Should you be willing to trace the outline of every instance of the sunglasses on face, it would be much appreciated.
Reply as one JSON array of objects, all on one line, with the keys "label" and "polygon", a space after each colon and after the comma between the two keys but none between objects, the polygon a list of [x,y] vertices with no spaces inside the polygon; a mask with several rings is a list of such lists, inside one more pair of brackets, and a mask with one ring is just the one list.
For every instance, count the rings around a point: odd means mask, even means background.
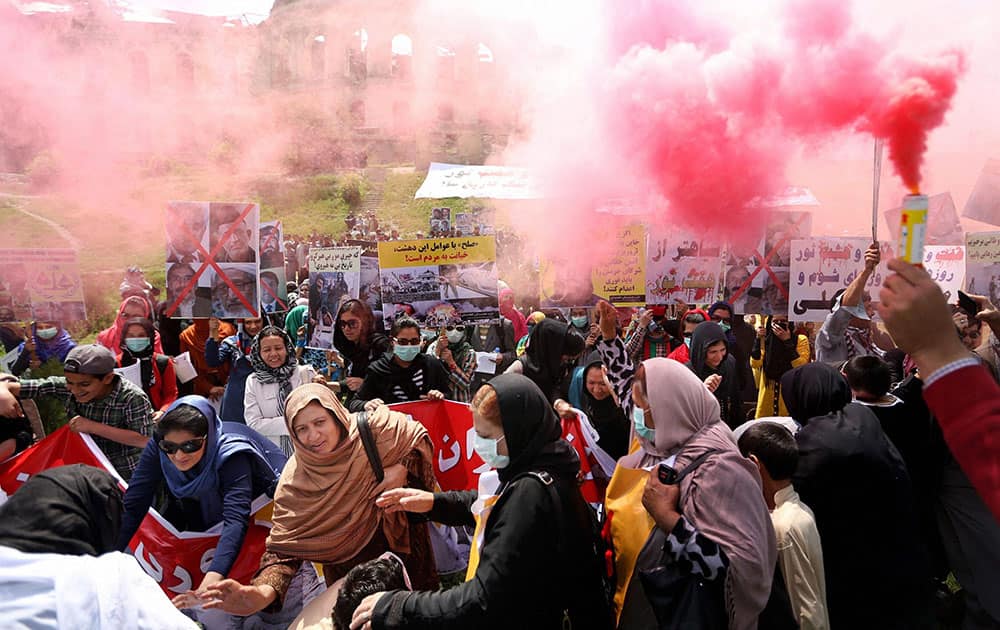
[{"label": "sunglasses on face", "polygon": [[186,441],[180,444],[178,444],[164,440],[160,440],[158,444],[160,449],[164,452],[169,455],[175,454],[179,450],[187,454],[196,453],[202,446],[207,438],[207,436]]},{"label": "sunglasses on face", "polygon": [[417,338],[406,339],[394,338],[395,344],[402,346],[415,346],[421,344],[421,340],[419,337]]},{"label": "sunglasses on face", "polygon": [[453,331],[464,332],[466,326],[462,325],[448,325],[450,326],[446,326],[446,330],[449,331]]},{"label": "sunglasses on face", "polygon": [[342,320],[338,322],[338,326],[343,329],[350,329],[352,330],[360,326],[360,320]]}]

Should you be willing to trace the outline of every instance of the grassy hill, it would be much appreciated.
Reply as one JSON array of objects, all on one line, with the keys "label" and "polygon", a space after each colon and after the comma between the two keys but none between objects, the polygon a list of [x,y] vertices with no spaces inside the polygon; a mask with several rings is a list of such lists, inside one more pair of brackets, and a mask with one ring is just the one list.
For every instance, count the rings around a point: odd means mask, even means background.
[{"label": "grassy hill", "polygon": [[72,331],[78,339],[89,340],[112,320],[118,301],[117,288],[125,268],[133,263],[143,268],[150,283],[164,287],[164,209],[166,200],[254,200],[260,204],[262,221],[282,220],[286,234],[319,234],[339,236],[345,228],[344,220],[350,210],[374,205],[381,224],[396,227],[404,237],[428,231],[431,208],[444,205],[458,212],[468,210],[469,200],[415,200],[413,196],[426,174],[390,169],[374,183],[356,171],[295,178],[277,176],[238,181],[207,173],[145,178],[137,182],[127,198],[109,208],[107,201],[88,201],[85,195],[15,195],[23,190],[6,189],[10,196],[0,196],[0,225],[4,247],[74,247],[73,238],[79,242],[79,261],[90,319]]}]

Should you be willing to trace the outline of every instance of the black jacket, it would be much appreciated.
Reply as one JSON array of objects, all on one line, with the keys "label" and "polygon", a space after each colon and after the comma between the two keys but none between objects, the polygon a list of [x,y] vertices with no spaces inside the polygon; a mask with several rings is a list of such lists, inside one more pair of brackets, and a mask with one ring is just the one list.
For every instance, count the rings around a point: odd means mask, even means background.
[{"label": "black jacket", "polygon": [[832,628],[918,628],[926,620],[930,574],[926,548],[921,540],[910,479],[901,456],[881,428],[879,421],[869,408],[851,402],[851,393],[845,379],[832,366],[814,363],[789,371],[782,379],[782,392],[790,414],[803,425],[795,437],[799,447],[799,463],[792,482],[803,502],[813,510],[822,543],[830,620]]},{"label": "black jacket", "polygon": [[[473,326],[468,339],[474,350],[478,352],[493,352],[498,348],[503,357],[502,361],[497,366],[496,375],[502,374],[516,359],[516,342],[512,323],[507,318],[502,318],[501,324],[491,324],[485,342],[481,340],[477,326]],[[491,379],[493,375],[476,372],[473,379],[472,392],[476,392],[482,384]]]},{"label": "black jacket", "polygon": [[[415,401],[432,390],[439,390],[449,399],[452,394],[448,372],[444,364],[438,359],[423,353],[417,355],[416,359],[406,368],[400,367],[394,360],[394,353],[387,352],[370,364],[362,386],[355,396],[348,401],[348,408],[352,411],[362,411],[366,401],[378,398],[387,404]],[[413,379],[419,370],[423,380],[418,386]],[[397,391],[397,385],[406,394],[401,397]]]},{"label": "black jacket", "polygon": [[[742,410],[741,391],[742,386],[735,359],[730,351],[731,347],[723,330],[716,322],[708,321],[698,325],[693,333],[690,348],[690,360],[688,366],[702,381],[714,374],[720,375],[723,379],[714,394],[720,405],[721,418],[731,428],[735,428],[744,422],[745,417]],[[707,366],[706,359],[709,346],[721,341],[726,343],[727,355],[716,369]]]}]

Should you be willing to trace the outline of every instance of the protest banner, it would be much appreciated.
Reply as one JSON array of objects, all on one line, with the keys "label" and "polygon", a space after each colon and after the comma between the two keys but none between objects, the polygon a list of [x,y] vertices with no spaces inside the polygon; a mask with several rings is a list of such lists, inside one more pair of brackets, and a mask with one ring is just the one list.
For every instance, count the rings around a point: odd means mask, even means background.
[{"label": "protest banner", "polygon": [[280,221],[274,221],[260,224],[260,287],[261,305],[265,313],[277,313],[289,311],[287,294],[286,273],[283,247],[283,229]]},{"label": "protest banner", "polygon": [[169,317],[198,318],[212,317],[225,318],[259,317],[259,276],[260,262],[257,250],[260,246],[259,227],[259,205],[250,203],[169,202],[167,210],[166,223],[167,245],[167,305],[165,313]]},{"label": "protest banner", "polygon": [[542,199],[541,187],[526,169],[513,167],[451,164],[431,162],[427,176],[415,194],[416,199],[474,198],[485,199]]},{"label": "protest banner", "polygon": [[966,292],[970,294],[984,295],[994,304],[1000,304],[1000,232],[966,233]]},{"label": "protest banner", "polygon": [[347,240],[345,245],[361,247],[359,299],[366,302],[376,314],[376,319],[380,321],[382,308],[381,289],[379,270],[377,241]]},{"label": "protest banner", "polygon": [[597,294],[594,284],[595,273],[590,260],[579,256],[573,258],[542,260],[539,265],[540,308],[583,308],[595,306],[600,298]]},{"label": "protest banner", "polygon": [[962,216],[993,225],[1000,225],[1000,160],[990,159],[986,162],[962,212]]},{"label": "protest banner", "polygon": [[9,308],[15,320],[26,322],[30,320],[66,323],[86,320],[86,312],[82,284],[79,273],[76,251],[71,249],[40,249],[0,249],[0,307]]},{"label": "protest banner", "polygon": [[732,304],[736,313],[745,314],[789,314],[789,284],[791,252],[791,241],[809,236],[811,232],[812,214],[807,211],[769,211],[763,235],[758,245],[743,246],[731,244],[728,249],[727,263],[720,291],[722,298]]},{"label": "protest banner", "polygon": [[657,226],[650,230],[647,241],[646,258],[646,304],[704,304],[713,301],[722,267],[722,243],[708,234],[697,236],[684,230]]},{"label": "protest banner", "polygon": [[945,295],[946,299],[949,303],[956,303],[958,291],[964,287],[966,269],[965,252],[965,246],[930,245],[924,247],[924,267],[931,277],[941,288]]},{"label": "protest banner", "polygon": [[309,311],[307,337],[307,347],[317,349],[332,349],[336,322],[341,305],[347,300],[359,298],[362,248],[355,246],[348,247],[312,248],[309,253]]},{"label": "protest banner", "polygon": [[[157,582],[169,598],[197,587],[201,582],[210,564],[221,535],[222,523],[204,532],[180,531],[156,511],[151,508],[129,545],[141,567]],[[123,489],[128,487],[89,435],[73,433],[68,427],[62,427],[28,449],[0,464],[0,486],[8,495],[13,494],[35,474],[47,469],[70,464],[83,464],[103,469],[112,474]],[[252,510],[254,516],[241,549],[228,577],[246,583],[257,571],[269,529],[270,500],[262,495],[254,502]]]},{"label": "protest banner", "polygon": [[[468,404],[451,401],[416,401],[389,405],[393,410],[409,415],[422,424],[427,430],[433,446],[434,474],[439,486],[444,490],[477,490],[479,475],[490,469],[475,452],[473,446],[475,433],[471,411]],[[576,449],[580,459],[584,482],[581,486],[581,491],[587,500],[595,503],[603,500],[603,488],[596,483],[592,470],[597,461],[595,451],[599,448],[583,424],[585,420],[580,417],[570,421],[563,421],[563,437]]]},{"label": "protest banner", "polygon": [[645,228],[639,224],[633,224],[621,228],[616,235],[616,243],[611,258],[604,262],[597,264],[593,270],[593,293],[616,306],[640,306],[646,303],[646,241]]},{"label": "protest banner", "polygon": [[[864,268],[864,253],[871,244],[871,239],[862,237],[817,237],[806,239],[795,239],[790,242],[790,254],[791,258],[789,292],[790,307],[788,311],[789,318],[796,321],[823,321],[830,311],[831,301],[838,290],[845,289]],[[882,243],[882,261],[866,283],[866,291],[877,299],[877,292],[883,280],[889,273],[886,265],[893,256],[893,244]]]},{"label": "protest banner", "polygon": [[423,326],[437,328],[462,322],[470,323],[499,321],[499,310],[496,265],[496,244],[494,236],[423,240],[379,242],[378,247],[383,312],[386,330],[400,313],[407,314]]},{"label": "protest banner", "polygon": [[431,237],[443,237],[448,235],[451,229],[451,208],[447,207],[437,207],[432,209],[429,228]]}]

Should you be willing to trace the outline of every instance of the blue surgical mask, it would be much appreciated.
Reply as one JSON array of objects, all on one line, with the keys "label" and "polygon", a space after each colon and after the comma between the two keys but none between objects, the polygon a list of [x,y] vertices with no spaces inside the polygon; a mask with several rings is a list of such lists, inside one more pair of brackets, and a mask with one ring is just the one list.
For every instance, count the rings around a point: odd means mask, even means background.
[{"label": "blue surgical mask", "polygon": [[724,332],[729,332],[731,328],[730,324],[726,322],[723,321],[717,322]]},{"label": "blue surgical mask", "polygon": [[426,341],[430,341],[436,338],[439,334],[433,329],[423,329],[421,332],[422,339]]},{"label": "blue surgical mask", "polygon": [[692,338],[690,337],[685,337],[684,340],[685,345],[690,349],[691,345],[691,342]]},{"label": "blue surgical mask", "polygon": [[464,332],[456,331],[447,331],[446,336],[447,340],[452,344],[457,344],[462,342],[464,338]]},{"label": "blue surgical mask", "polygon": [[501,455],[497,453],[498,444],[505,436],[495,439],[484,438],[477,434],[474,434],[473,447],[475,451],[486,464],[495,469],[502,469],[509,465],[511,459],[506,455]]},{"label": "blue surgical mask", "polygon": [[636,434],[641,438],[651,443],[654,443],[655,430],[646,426],[645,421],[645,411],[641,408],[635,407],[633,411],[633,423]]},{"label": "blue surgical mask", "polygon": [[127,338],[125,341],[126,347],[132,352],[142,352],[150,347],[150,340],[147,336],[142,338]]},{"label": "blue surgical mask", "polygon": [[43,328],[41,329],[36,329],[35,334],[40,338],[44,340],[52,340],[56,335],[59,329],[53,328]]},{"label": "blue surgical mask", "polygon": [[575,316],[571,318],[571,322],[574,327],[583,329],[587,325],[588,319],[586,316]]},{"label": "blue surgical mask", "polygon": [[420,353],[420,345],[397,345],[394,346],[393,351],[396,357],[403,361],[408,363],[413,361]]}]

